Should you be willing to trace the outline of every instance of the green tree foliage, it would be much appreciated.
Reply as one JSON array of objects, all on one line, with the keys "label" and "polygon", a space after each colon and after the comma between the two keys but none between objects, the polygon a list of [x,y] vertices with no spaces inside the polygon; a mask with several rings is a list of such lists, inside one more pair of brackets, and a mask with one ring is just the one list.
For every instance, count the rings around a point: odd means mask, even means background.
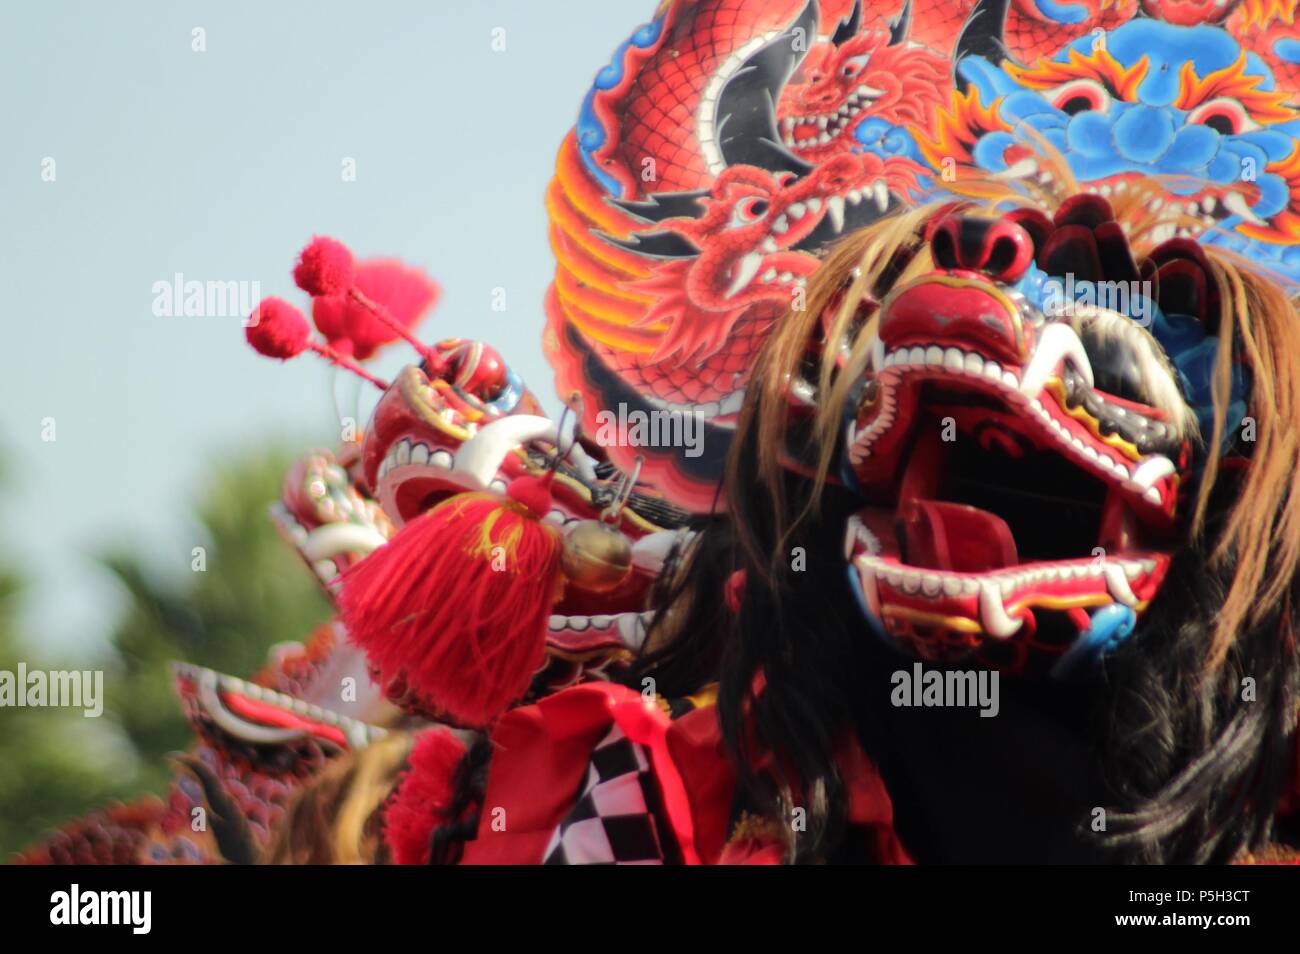
[{"label": "green tree foliage", "polygon": [[[246,677],[262,667],[273,644],[304,638],[330,615],[330,607],[311,573],[273,528],[266,507],[279,498],[281,481],[291,459],[276,452],[259,452],[220,462],[212,469],[211,485],[200,490],[194,546],[204,548],[200,562],[191,549],[172,555],[172,566],[161,565],[156,555],[121,549],[105,554],[101,561],[125,589],[129,603],[111,635],[112,652],[105,663],[105,713],[102,720],[83,719],[80,712],[38,709],[24,728],[25,741],[14,739],[13,721],[7,715],[0,741],[0,853],[17,849],[54,825],[114,797],[164,790],[169,774],[164,755],[188,747],[191,737],[174,695],[170,661],[185,660]],[[0,592],[0,669],[21,652]],[[102,737],[111,727],[118,729],[116,752],[107,758],[97,733],[69,722],[108,723],[95,728]]]},{"label": "green tree foliage", "polygon": [[[52,708],[6,708],[0,712],[0,859],[24,846],[36,834],[103,800],[125,793],[115,781],[110,760],[105,757],[113,748],[98,720],[84,718],[80,710]],[[20,579],[11,569],[0,570],[0,670],[16,673],[21,662],[31,669],[74,668],[70,663],[37,655],[27,649],[33,641],[20,639],[16,622],[17,599],[23,589]]]}]

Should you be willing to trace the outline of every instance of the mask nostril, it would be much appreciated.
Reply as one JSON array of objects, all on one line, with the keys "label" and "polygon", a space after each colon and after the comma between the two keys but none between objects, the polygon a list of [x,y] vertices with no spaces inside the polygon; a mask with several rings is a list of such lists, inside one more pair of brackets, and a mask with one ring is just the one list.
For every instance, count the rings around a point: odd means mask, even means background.
[{"label": "mask nostril", "polygon": [[941,226],[934,234],[931,241],[931,252],[936,263],[940,268],[952,270],[960,267],[956,252],[956,243],[951,230]]},{"label": "mask nostril", "polygon": [[931,238],[931,251],[939,268],[977,271],[1000,283],[1010,284],[1019,280],[1033,259],[1035,247],[1030,233],[1012,221],[955,216],[940,224]]},{"label": "mask nostril", "polygon": [[993,241],[992,250],[985,265],[984,270],[996,276],[1000,276],[1015,265],[1020,249],[1016,242],[1006,237],[1000,237]]}]

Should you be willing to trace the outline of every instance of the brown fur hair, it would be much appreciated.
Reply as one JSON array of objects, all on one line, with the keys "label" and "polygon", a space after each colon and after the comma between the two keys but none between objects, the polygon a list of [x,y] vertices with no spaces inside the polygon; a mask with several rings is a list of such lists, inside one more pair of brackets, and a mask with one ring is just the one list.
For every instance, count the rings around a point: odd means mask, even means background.
[{"label": "brown fur hair", "polygon": [[382,836],[382,807],[398,781],[413,745],[412,733],[392,730],[388,735],[360,749],[340,755],[294,795],[273,832],[261,863],[271,864],[383,864],[389,861]]}]

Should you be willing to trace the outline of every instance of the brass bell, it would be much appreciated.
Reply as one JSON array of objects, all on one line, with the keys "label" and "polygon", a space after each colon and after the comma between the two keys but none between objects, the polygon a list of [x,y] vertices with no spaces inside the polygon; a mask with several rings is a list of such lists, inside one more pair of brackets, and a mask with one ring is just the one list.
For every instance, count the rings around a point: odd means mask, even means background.
[{"label": "brass bell", "polygon": [[632,569],[632,550],[628,539],[605,519],[608,511],[599,519],[582,520],[565,533],[561,562],[563,572],[572,585],[591,592],[604,592],[614,589],[627,579]]},{"label": "brass bell", "polygon": [[[561,569],[571,585],[588,592],[601,593],[615,589],[630,577],[633,562],[631,545],[619,529],[622,511],[629,499],[643,464],[643,459],[639,454],[632,474],[625,476],[615,491],[612,502],[600,513],[599,519],[581,520],[565,533],[561,557]],[[565,414],[575,409],[577,421],[581,422],[581,397],[575,392],[567,403]],[[577,423],[572,441],[578,442]]]}]

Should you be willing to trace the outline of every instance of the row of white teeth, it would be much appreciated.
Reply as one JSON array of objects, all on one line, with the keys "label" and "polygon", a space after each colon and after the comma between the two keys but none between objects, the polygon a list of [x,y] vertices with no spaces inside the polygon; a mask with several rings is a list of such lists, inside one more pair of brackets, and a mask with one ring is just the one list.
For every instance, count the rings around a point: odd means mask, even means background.
[{"label": "row of white teeth", "polygon": [[404,439],[391,446],[379,469],[378,475],[381,479],[393,468],[412,464],[437,467],[448,470],[452,468],[454,461],[454,455],[445,449],[433,449],[425,444]]},{"label": "row of white teeth", "polygon": [[980,623],[984,631],[992,637],[1003,639],[1014,635],[1023,625],[1023,618],[1013,617],[1006,611],[1004,600],[1029,583],[1087,577],[1104,578],[1110,597],[1127,606],[1135,607],[1139,602],[1128,581],[1154,569],[1156,563],[1151,560],[1122,560],[1066,564],[976,578],[906,569],[888,564],[874,557],[862,556],[855,561],[863,576],[863,584],[874,612],[879,612],[878,579],[882,577],[893,587],[900,588],[906,593],[937,597],[941,593],[948,596],[979,596]]},{"label": "row of white teeth", "polygon": [[[1229,212],[1252,224],[1263,225],[1268,224],[1251,209],[1244,195],[1237,191],[1228,191],[1219,199],[1213,196],[1207,196],[1199,202],[1167,202],[1163,196],[1153,196],[1148,203],[1148,210],[1172,217],[1188,216],[1201,219],[1206,226],[1213,226],[1217,223],[1214,214],[1220,200]],[[1001,179],[1023,179],[1032,178],[1045,186],[1053,180],[1052,171],[1040,168],[1036,159],[1026,158],[1015,163],[994,177]],[[1122,179],[1114,182],[1085,185],[1086,192],[1108,198],[1121,195],[1129,189],[1129,181]],[[1179,234],[1186,233],[1190,234],[1191,230],[1184,227],[1178,230]],[[1166,227],[1161,226],[1158,232]]]},{"label": "row of white teeth", "polygon": [[[780,251],[774,239],[768,237],[764,241],[759,251],[750,252],[740,258],[733,267],[730,274],[733,281],[724,296],[729,299],[748,287],[755,278],[759,276],[766,255]],[[797,287],[805,287],[807,282],[806,276],[798,276],[790,272],[778,272],[773,268],[769,268],[760,279],[765,282],[779,281],[783,283],[792,283]]]},{"label": "row of white teeth", "polygon": [[258,701],[266,702],[286,710],[292,711],[313,721],[341,729],[354,745],[363,745],[387,734],[386,730],[311,703],[297,697],[222,673],[185,663],[172,663],[176,672],[197,682],[215,678],[219,688],[223,691],[236,693]]},{"label": "row of white teeth", "polygon": [[692,416],[702,420],[708,420],[716,417],[733,415],[739,412],[743,404],[745,391],[741,389],[730,393],[718,401],[699,404],[687,404],[664,401],[647,395],[645,399],[657,409],[679,415]]},{"label": "row of white teeth", "polygon": [[[1043,406],[1041,399],[1043,387],[1065,359],[1069,360],[1088,386],[1092,386],[1091,367],[1077,334],[1065,324],[1053,323],[1044,328],[1035,354],[1020,377],[978,354],[939,346],[900,348],[886,354],[882,342],[877,340],[872,365],[881,373],[906,367],[939,368],[949,373],[986,379],[1009,391],[1012,400],[1023,402],[1051,429],[1063,446],[1090,463],[1122,481],[1124,486],[1141,494],[1148,502],[1159,505],[1162,499],[1154,482],[1175,472],[1172,462],[1162,455],[1153,455],[1132,470],[1125,464],[1098,450],[1075,435]],[[868,427],[854,435],[853,457],[858,462],[870,452],[862,443],[887,428],[894,421],[895,399],[890,388],[882,396],[882,408],[876,419]]]},{"label": "row of white teeth", "polygon": [[421,384],[418,388],[418,393],[431,410],[435,411],[437,417],[445,423],[455,428],[466,431],[471,436],[476,433],[480,426],[478,422],[465,420],[456,409],[446,404],[445,398],[427,384]]},{"label": "row of white teeth", "polygon": [[[277,503],[272,506],[274,517],[288,533],[295,546],[301,551],[307,546],[310,536],[308,529],[281,503]],[[340,574],[340,566],[332,559],[325,558],[311,562],[311,568],[321,582],[327,585],[337,585],[337,579]]]},{"label": "row of white teeth", "polygon": [[649,612],[631,612],[619,614],[587,616],[575,615],[551,615],[548,624],[549,631],[555,633],[567,632],[583,633],[591,629],[602,631],[615,627],[621,640],[628,648],[639,649],[643,643],[654,614]]},{"label": "row of white teeth", "polygon": [[[938,346],[901,348],[886,353],[884,343],[878,337],[874,343],[872,358],[872,370],[882,376],[891,369],[914,367],[930,367],[970,377],[984,378],[1019,394],[1020,381],[1013,372],[1005,370],[995,361],[987,360],[980,354],[966,352],[954,347],[943,348]],[[887,430],[895,421],[896,399],[892,388],[887,387],[882,390],[880,411],[868,426],[851,434],[850,453],[855,464],[870,455],[870,445],[879,434]]]},{"label": "row of white teeth", "polygon": [[[377,478],[382,480],[393,468],[411,465],[424,466],[450,471],[453,467],[454,455],[442,448],[434,449],[422,443],[403,439],[390,448],[379,468]],[[490,489],[499,493],[504,493],[507,487],[506,482],[498,478],[489,483]]]},{"label": "row of white teeth", "polygon": [[[1200,234],[1197,230],[1184,226],[1176,226],[1169,224],[1162,224],[1153,228],[1150,233],[1150,240],[1157,245],[1176,238],[1193,238]],[[1206,227],[1209,228],[1215,226],[1212,220]]]},{"label": "row of white teeth", "polygon": [[774,267],[770,267],[758,276],[758,280],[765,283],[777,282],[782,284],[793,283],[801,287],[806,286],[806,278],[787,271],[778,273]]},{"label": "row of white teeth", "polygon": [[[889,189],[885,180],[876,180],[871,184],[850,190],[843,195],[830,196],[825,200],[828,216],[837,232],[843,228],[846,204],[855,206],[868,199],[874,201],[879,211],[884,212],[889,206]],[[823,199],[816,197],[793,203],[773,221],[772,232],[779,236],[787,232],[792,222],[802,219],[805,214],[815,214],[821,210]],[[773,244],[764,251],[773,252],[777,250],[773,240],[769,239]]]},{"label": "row of white teeth", "polygon": [[[834,113],[797,117],[786,117],[782,123],[783,139],[788,147],[809,148],[830,143],[842,128],[851,124],[851,120],[884,92],[864,84],[852,93]],[[806,138],[796,140],[794,133],[796,126],[816,125],[820,133]]]},{"label": "row of white teeth", "polygon": [[[1213,213],[1219,206],[1218,200],[1210,195],[1200,202],[1192,201],[1185,204],[1178,202],[1167,203],[1162,197],[1154,197],[1147,202],[1148,211],[1179,220],[1184,216],[1199,219],[1203,230],[1217,227],[1217,220]],[[1199,234],[1198,230],[1172,222],[1164,222],[1155,226],[1149,235],[1153,243],[1159,244],[1175,238],[1194,238]],[[1234,192],[1224,197],[1224,207],[1240,216],[1245,220],[1263,224],[1263,220],[1252,212],[1242,195]],[[1088,191],[1108,198],[1113,193],[1109,185],[1098,187],[1089,187]],[[1115,194],[1119,193],[1124,182],[1116,184]]]},{"label": "row of white teeth", "polygon": [[[1163,199],[1153,198],[1148,204],[1148,211],[1159,212],[1172,217],[1185,217],[1202,218],[1207,225],[1214,225],[1216,220],[1213,214],[1217,209],[1220,200],[1213,196],[1207,196],[1198,202],[1191,200],[1185,204],[1177,201],[1166,203]],[[1222,197],[1223,207],[1230,213],[1252,224],[1265,225],[1268,223],[1253,211],[1244,195],[1237,191],[1227,191]]]},{"label": "row of white teeth", "polygon": [[787,233],[793,223],[797,223],[806,215],[819,213],[825,203],[827,217],[837,235],[844,229],[846,205],[856,205],[868,199],[874,202],[880,212],[887,211],[890,199],[889,188],[883,180],[877,180],[870,186],[826,198],[814,197],[792,204],[773,220],[772,235],[764,239],[757,250],[742,257],[733,268],[731,273],[732,283],[724,296],[731,298],[748,286],[756,278],[765,283],[778,282],[784,284],[793,283],[797,288],[806,286],[808,278],[789,272],[779,272],[772,266],[760,274],[765,256],[779,252],[780,248],[775,237]]},{"label": "row of white teeth", "polygon": [[[889,189],[885,180],[876,180],[871,184],[850,190],[843,195],[832,196],[826,199],[827,213],[837,231],[842,230],[846,204],[855,206],[868,199],[874,201],[879,211],[884,212],[889,204]],[[791,222],[801,220],[805,214],[820,212],[823,199],[814,197],[801,202],[793,203],[773,221],[772,231],[779,236],[788,231]]]},{"label": "row of white teeth", "polygon": [[1155,485],[1156,481],[1175,473],[1175,467],[1170,459],[1162,455],[1152,455],[1132,470],[1126,465],[1097,450],[1092,446],[1073,434],[1035,398],[1028,402],[1028,406],[1042,421],[1048,425],[1060,441],[1089,462],[1102,468],[1121,480],[1124,487],[1140,494],[1147,502],[1159,506],[1163,502],[1159,490]]},{"label": "row of white teeth", "polygon": [[1152,559],[1132,560],[1125,559],[1076,561],[1037,566],[1023,570],[998,571],[976,575],[912,569],[888,563],[883,559],[869,554],[861,554],[856,558],[861,568],[869,569],[892,586],[908,594],[921,594],[928,597],[976,595],[982,582],[991,582],[1003,596],[1009,596],[1028,584],[1050,581],[1077,579],[1119,574],[1126,580],[1133,580],[1155,569],[1156,563]]},{"label": "row of white teeth", "polygon": [[951,372],[986,378],[992,381],[1000,381],[1011,389],[1019,388],[1020,380],[1011,370],[1004,371],[997,362],[984,359],[981,354],[964,352],[957,348],[933,346],[925,347],[916,346],[910,349],[902,348],[887,353],[880,370],[895,367],[928,366],[941,367]]}]

